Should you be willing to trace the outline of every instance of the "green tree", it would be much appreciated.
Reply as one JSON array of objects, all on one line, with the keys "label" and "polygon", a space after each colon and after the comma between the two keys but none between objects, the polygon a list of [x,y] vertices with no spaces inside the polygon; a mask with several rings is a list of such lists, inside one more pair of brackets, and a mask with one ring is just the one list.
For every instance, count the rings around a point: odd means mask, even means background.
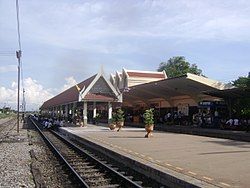
[{"label": "green tree", "polygon": [[187,73],[192,73],[198,75],[202,75],[202,70],[198,68],[196,64],[191,64],[187,61],[186,60],[184,56],[178,56],[170,58],[167,62],[164,62],[160,63],[159,68],[156,70],[161,71],[165,70],[166,73],[169,78],[181,76],[186,74]]},{"label": "green tree", "polygon": [[[233,106],[232,106],[234,114],[237,116],[241,116],[246,118],[250,118],[250,96],[248,97],[240,98],[235,101],[234,102]],[[249,71],[248,77],[240,77],[231,83],[235,86],[242,89],[243,93],[245,91],[249,91],[250,89],[250,73]]]},{"label": "green tree", "polygon": [[233,85],[240,88],[246,88],[250,89],[250,73],[249,71],[248,77],[240,77],[234,81],[233,80]]}]

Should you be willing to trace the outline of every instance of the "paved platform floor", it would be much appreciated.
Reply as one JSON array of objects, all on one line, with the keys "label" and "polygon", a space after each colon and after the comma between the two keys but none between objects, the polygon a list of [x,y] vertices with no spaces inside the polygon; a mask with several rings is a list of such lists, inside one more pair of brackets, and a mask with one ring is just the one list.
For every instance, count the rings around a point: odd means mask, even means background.
[{"label": "paved platform floor", "polygon": [[212,184],[221,187],[250,187],[250,143],[237,141],[199,136],[154,131],[152,138],[144,138],[145,132],[144,128],[124,128],[119,132],[109,130],[107,127],[91,125],[86,126],[88,127],[63,127],[64,130],[94,142],[117,152],[145,161],[145,163],[153,163],[162,169],[169,169],[174,171]]}]

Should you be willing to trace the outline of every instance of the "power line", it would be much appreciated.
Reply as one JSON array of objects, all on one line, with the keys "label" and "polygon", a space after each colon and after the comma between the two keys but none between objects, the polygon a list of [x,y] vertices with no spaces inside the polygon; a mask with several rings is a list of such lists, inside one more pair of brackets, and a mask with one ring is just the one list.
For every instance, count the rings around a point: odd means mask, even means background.
[{"label": "power line", "polygon": [[15,54],[15,52],[13,51],[0,51],[0,56],[14,56]]}]

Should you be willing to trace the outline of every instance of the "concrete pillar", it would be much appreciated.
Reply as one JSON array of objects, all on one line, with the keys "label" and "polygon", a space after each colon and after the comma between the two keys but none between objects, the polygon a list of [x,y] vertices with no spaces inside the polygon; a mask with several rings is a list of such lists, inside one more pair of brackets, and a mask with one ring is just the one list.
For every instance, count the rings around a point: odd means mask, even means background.
[{"label": "concrete pillar", "polygon": [[56,115],[56,107],[53,107],[53,117],[57,116]]},{"label": "concrete pillar", "polygon": [[65,113],[64,115],[67,119],[68,115],[68,104],[66,104],[65,107]]},{"label": "concrete pillar", "polygon": [[68,108],[69,107],[68,111],[69,109],[69,114],[72,115],[72,104],[73,103],[69,104]]},{"label": "concrete pillar", "polygon": [[97,112],[96,106],[96,102],[93,102],[93,118],[97,117],[96,116],[96,110]]},{"label": "concrete pillar", "polygon": [[112,117],[112,103],[110,102],[108,102],[108,121],[110,124],[110,120]]},{"label": "concrete pillar", "polygon": [[60,106],[57,106],[57,118],[60,114]]},{"label": "concrete pillar", "polygon": [[60,115],[63,116],[64,115],[63,110],[64,109],[62,104],[60,107]]},{"label": "concrete pillar", "polygon": [[72,116],[74,119],[75,116],[76,104],[77,103],[73,103],[72,110]]},{"label": "concrete pillar", "polygon": [[87,125],[87,103],[88,102],[84,101],[83,106],[83,119],[84,125]]}]

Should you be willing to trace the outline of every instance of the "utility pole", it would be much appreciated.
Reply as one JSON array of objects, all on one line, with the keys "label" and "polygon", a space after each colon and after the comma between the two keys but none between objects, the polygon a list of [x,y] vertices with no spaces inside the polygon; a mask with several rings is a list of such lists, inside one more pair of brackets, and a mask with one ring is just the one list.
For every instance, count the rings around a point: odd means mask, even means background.
[{"label": "utility pole", "polygon": [[18,87],[17,102],[17,131],[19,134],[19,109],[20,103],[19,105],[20,101],[20,68],[21,54],[21,50],[17,51],[16,52],[16,56],[18,60]]},{"label": "utility pole", "polygon": [[17,102],[17,131],[19,134],[19,124],[20,120],[19,122],[20,116],[19,118],[20,113],[19,115],[20,99],[20,71],[21,59],[22,53],[21,48],[21,44],[20,29],[19,12],[19,4],[18,0],[16,0],[16,9],[17,21],[17,25],[18,41],[18,45],[19,49],[20,50],[16,51],[16,56],[18,60],[18,85]]},{"label": "utility pole", "polygon": [[[24,118],[25,118],[26,108],[25,94],[25,90],[23,87],[23,100],[22,105],[23,103],[22,107],[23,105],[23,118]],[[24,123],[24,119],[23,120]]]}]

